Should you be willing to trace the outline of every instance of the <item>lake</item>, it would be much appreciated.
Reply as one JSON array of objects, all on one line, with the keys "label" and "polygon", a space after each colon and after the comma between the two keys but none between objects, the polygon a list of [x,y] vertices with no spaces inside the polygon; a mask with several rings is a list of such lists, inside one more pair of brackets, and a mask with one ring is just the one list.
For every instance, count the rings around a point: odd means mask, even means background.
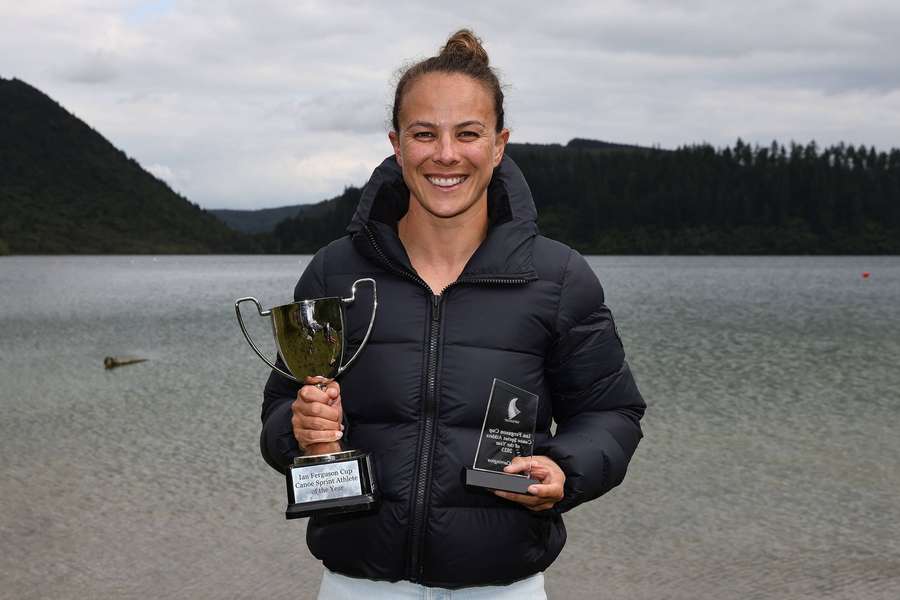
[{"label": "lake", "polygon": [[[550,598],[714,599],[797,598],[898,599],[900,588],[900,257],[589,257],[603,284],[635,376],[649,406],[643,425],[645,435],[623,484],[606,496],[567,513],[568,544],[546,575]],[[118,256],[114,257],[1,257],[0,275],[0,598],[314,598],[322,569],[305,547],[305,520],[284,521],[284,480],[261,461],[258,448],[260,393],[268,371],[243,340],[234,317],[233,300],[251,294],[268,306],[290,301],[293,287],[309,256]],[[109,371],[102,367],[106,355],[141,356],[149,361]],[[251,330],[267,349],[273,346],[264,321],[250,317]]]}]

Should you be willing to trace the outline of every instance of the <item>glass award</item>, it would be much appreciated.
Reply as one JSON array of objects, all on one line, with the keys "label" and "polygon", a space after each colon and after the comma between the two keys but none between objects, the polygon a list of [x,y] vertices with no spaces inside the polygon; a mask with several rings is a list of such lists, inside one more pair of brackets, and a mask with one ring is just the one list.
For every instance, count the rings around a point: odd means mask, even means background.
[{"label": "glass award", "polygon": [[492,385],[481,432],[472,467],[465,469],[465,485],[526,494],[529,486],[541,482],[530,477],[530,470],[523,474],[512,474],[503,472],[504,467],[510,464],[515,456],[530,457],[533,453],[538,404],[537,395],[495,378]]}]

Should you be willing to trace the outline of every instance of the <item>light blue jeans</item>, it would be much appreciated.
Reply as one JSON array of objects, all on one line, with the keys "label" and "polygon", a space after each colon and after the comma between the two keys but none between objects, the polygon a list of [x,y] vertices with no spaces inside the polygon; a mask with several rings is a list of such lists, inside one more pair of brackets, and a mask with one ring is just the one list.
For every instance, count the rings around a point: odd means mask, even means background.
[{"label": "light blue jeans", "polygon": [[484,586],[470,587],[452,590],[443,588],[428,587],[407,581],[389,582],[348,577],[325,569],[319,593],[318,600],[500,600],[546,600],[543,574],[541,573],[505,586]]}]

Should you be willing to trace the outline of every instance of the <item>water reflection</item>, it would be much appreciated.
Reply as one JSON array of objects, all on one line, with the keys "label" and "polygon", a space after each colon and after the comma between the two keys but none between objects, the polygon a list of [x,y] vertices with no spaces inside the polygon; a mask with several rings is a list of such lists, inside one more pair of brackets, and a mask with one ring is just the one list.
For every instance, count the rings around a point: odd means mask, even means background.
[{"label": "water reflection", "polygon": [[[643,440],[624,484],[607,496],[568,514],[569,543],[546,577],[552,598],[896,598],[900,584],[900,391],[900,257],[737,258],[719,257],[607,257],[590,259],[605,288],[639,384],[650,404]],[[304,547],[304,523],[283,521],[283,482],[258,458],[258,412],[266,369],[247,349],[233,318],[233,298],[253,294],[270,306],[287,302],[307,257],[16,257],[0,259],[0,409],[0,533],[0,567],[8,597],[314,597],[320,568]],[[147,363],[106,372],[101,363],[105,355],[146,356]],[[270,325],[261,318],[247,322],[255,340],[271,340]]]}]

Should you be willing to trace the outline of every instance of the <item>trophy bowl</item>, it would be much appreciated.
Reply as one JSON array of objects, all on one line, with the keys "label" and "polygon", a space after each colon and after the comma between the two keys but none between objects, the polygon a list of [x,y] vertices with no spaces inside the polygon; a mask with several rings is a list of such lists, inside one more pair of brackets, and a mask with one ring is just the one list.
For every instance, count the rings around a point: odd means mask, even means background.
[{"label": "trophy bowl", "polygon": [[[245,297],[235,301],[236,316],[245,339],[257,355],[271,368],[286,377],[304,386],[307,377],[321,376],[326,380],[315,385],[323,389],[327,383],[337,378],[354,362],[368,342],[373,328],[377,305],[376,282],[369,277],[353,282],[350,298],[331,297],[301,300],[264,310],[256,297]],[[290,519],[319,514],[367,510],[378,501],[371,455],[363,451],[343,449],[340,442],[327,442],[308,446],[304,455],[295,458],[286,473],[288,500],[286,517]],[[370,283],[373,291],[373,304],[367,331],[354,355],[344,364],[345,334],[345,307],[355,301],[357,284]],[[239,306],[246,302],[254,303],[260,316],[270,318],[277,351],[288,371],[282,369],[268,359],[252,340],[245,326]]]}]

